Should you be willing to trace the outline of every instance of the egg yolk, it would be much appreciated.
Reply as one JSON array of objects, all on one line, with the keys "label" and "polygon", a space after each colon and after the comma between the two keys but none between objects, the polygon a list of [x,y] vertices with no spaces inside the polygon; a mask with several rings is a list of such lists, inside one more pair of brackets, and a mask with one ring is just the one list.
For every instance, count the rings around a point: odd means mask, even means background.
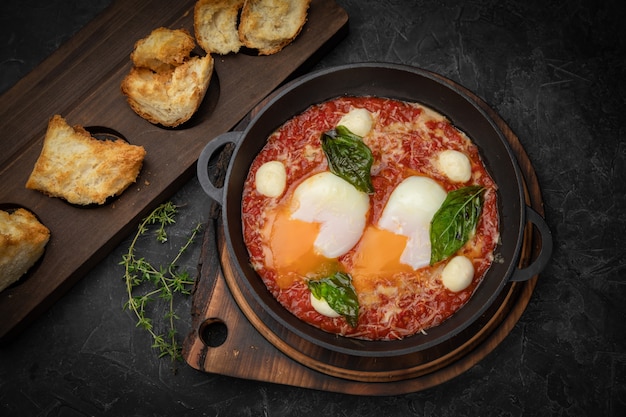
[{"label": "egg yolk", "polygon": [[408,238],[404,236],[373,226],[369,226],[364,233],[354,255],[352,268],[353,284],[357,292],[362,291],[372,291],[381,277],[389,278],[394,274],[402,272],[412,272],[411,266],[401,263],[400,258],[407,244]]},{"label": "egg yolk", "polygon": [[272,227],[270,245],[274,265],[278,275],[276,281],[280,288],[288,288],[296,280],[306,276],[310,277],[331,275],[337,268],[337,260],[330,259],[316,252],[314,248],[314,243],[319,233],[320,227],[319,223],[303,221],[291,218],[289,210],[285,208],[278,211]]}]

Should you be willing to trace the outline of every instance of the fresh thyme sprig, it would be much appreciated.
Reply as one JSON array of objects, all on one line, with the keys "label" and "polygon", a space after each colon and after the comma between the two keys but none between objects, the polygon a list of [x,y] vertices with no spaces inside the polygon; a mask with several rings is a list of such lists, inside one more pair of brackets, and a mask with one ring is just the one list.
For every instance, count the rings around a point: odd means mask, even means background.
[{"label": "fresh thyme sprig", "polygon": [[[186,243],[178,251],[174,259],[165,266],[155,267],[142,257],[138,258],[135,252],[137,240],[149,230],[149,225],[158,225],[155,235],[158,242],[165,243],[168,239],[165,227],[174,223],[177,211],[177,206],[170,202],[162,204],[155,209],[141,222],[135,235],[129,246],[127,253],[123,255],[120,264],[124,265],[125,271],[124,276],[128,298],[123,308],[134,312],[137,319],[136,326],[146,329],[153,339],[152,347],[159,350],[159,357],[169,356],[172,361],[182,360],[181,347],[177,340],[175,322],[179,317],[175,314],[174,305],[174,296],[177,292],[182,295],[189,295],[193,280],[186,271],[178,271],[176,264],[182,255],[190,246],[201,229],[201,224],[196,225]],[[154,300],[155,296],[167,302],[168,308],[163,317],[168,323],[168,329],[166,333],[160,333],[156,330],[152,320],[147,314],[147,305]],[[150,288],[138,296],[139,289]]]}]

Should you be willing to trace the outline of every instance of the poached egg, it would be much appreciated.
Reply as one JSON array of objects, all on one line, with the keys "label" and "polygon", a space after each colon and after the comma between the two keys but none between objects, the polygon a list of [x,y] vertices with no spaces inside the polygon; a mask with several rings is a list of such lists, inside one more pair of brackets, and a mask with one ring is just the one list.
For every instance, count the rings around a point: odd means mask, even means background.
[{"label": "poached egg", "polygon": [[376,225],[370,225],[366,230],[360,243],[355,256],[355,274],[364,277],[374,277],[404,271],[409,272],[429,265],[431,253],[430,234],[430,221],[445,199],[447,194],[445,190],[434,180],[423,176],[411,176],[402,181],[391,194]]},{"label": "poached egg", "polygon": [[[272,226],[269,242],[274,264],[280,275],[297,274],[301,276],[318,276],[329,275],[337,270],[337,258],[352,249],[360,239],[366,224],[370,204],[368,195],[358,190],[352,184],[327,171],[313,175],[300,183],[286,203],[278,207]],[[288,286],[292,278],[282,283]]]}]

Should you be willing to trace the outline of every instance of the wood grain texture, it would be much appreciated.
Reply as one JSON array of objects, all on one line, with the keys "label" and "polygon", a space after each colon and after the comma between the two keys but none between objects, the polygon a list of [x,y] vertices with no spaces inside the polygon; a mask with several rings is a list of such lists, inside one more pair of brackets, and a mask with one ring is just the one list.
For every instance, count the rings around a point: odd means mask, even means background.
[{"label": "wood grain texture", "polygon": [[[16,285],[0,293],[0,341],[7,341],[49,306],[128,235],[148,212],[170,196],[193,175],[196,161],[201,150],[212,138],[231,129],[261,100],[288,78],[305,69],[348,33],[348,15],[333,0],[314,0],[309,10],[309,18],[298,38],[278,54],[267,56],[240,53],[215,57],[215,69],[208,92],[199,110],[190,121],[173,130],[153,125],[137,116],[130,108],[120,92],[120,83],[131,67],[129,56],[137,40],[144,37],[157,27],[184,28],[193,33],[193,0],[179,2],[138,0],[126,1],[118,0],[0,98],[0,137],[2,141],[0,156],[0,208],[24,207],[34,212],[51,231],[51,239],[42,260]],[[148,154],[137,182],[108,204],[96,207],[77,207],[35,191],[25,189],[24,185],[40,152],[48,120],[55,114],[60,114],[72,125],[111,129],[133,144],[144,146]]]},{"label": "wood grain texture", "polygon": [[[185,340],[183,354],[188,364],[201,371],[314,389],[360,395],[394,395],[418,391],[440,384],[466,371],[495,349],[515,326],[529,302],[536,284],[537,276],[526,282],[508,284],[489,310],[465,331],[448,343],[432,348],[425,354],[410,359],[406,368],[382,371],[372,358],[365,358],[363,363],[354,364],[351,358],[346,358],[345,366],[330,365],[327,361],[309,353],[311,349],[304,340],[298,347],[288,343],[271,327],[270,320],[237,282],[237,273],[225,244],[220,218],[217,213],[209,221],[204,238],[200,273],[193,296],[192,315],[192,332]],[[503,132],[516,156],[524,177],[527,204],[543,215],[543,204],[540,190],[534,170],[520,142],[503,120],[485,103],[469,91],[462,89],[489,114]],[[519,263],[521,268],[536,257],[541,247],[540,239],[532,227],[527,227]],[[226,324],[228,334],[223,344],[214,347],[206,343],[205,326],[217,321]],[[227,154],[219,163],[228,164]]]}]

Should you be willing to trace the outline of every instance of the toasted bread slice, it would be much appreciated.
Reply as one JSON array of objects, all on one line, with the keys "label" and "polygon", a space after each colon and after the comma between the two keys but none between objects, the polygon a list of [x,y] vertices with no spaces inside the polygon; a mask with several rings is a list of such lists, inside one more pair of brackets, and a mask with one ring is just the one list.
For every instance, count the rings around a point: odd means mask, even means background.
[{"label": "toasted bread slice", "polygon": [[25,274],[42,255],[50,237],[50,230],[39,222],[37,218],[28,210],[20,208],[11,213],[0,210],[0,291],[5,289]]},{"label": "toasted bread slice", "polygon": [[306,21],[310,0],[246,0],[241,13],[241,18],[238,30],[240,40],[246,47],[258,50],[259,55],[270,55],[278,52],[295,39],[302,29]]},{"label": "toasted bread slice", "polygon": [[41,153],[26,184],[26,188],[40,191],[52,197],[60,197],[75,205],[104,204],[108,197],[121,194],[129,185],[136,181],[146,152],[142,146],[131,145],[120,139],[115,141],[107,140],[99,140],[93,137],[81,126],[70,127],[60,115],[54,115],[49,122]]},{"label": "toasted bread slice", "polygon": [[213,58],[209,55],[202,57],[195,57],[191,58],[181,65],[170,71],[156,73],[146,68],[132,68],[121,84],[121,90],[126,97],[132,109],[139,115],[152,123],[159,124],[169,127],[175,127],[189,120],[199,107],[207,90],[213,71]]},{"label": "toasted bread slice", "polygon": [[236,53],[240,50],[241,44],[238,33],[238,19],[240,10],[243,6],[244,0],[198,0],[195,5],[194,12],[194,30],[198,44],[208,53],[214,53],[224,55],[230,53]]},{"label": "toasted bread slice", "polygon": [[146,37],[136,42],[131,56],[134,66],[148,68],[156,72],[172,70],[175,67],[181,65],[189,56],[195,45],[195,41],[188,31],[181,29],[170,29],[161,27],[154,30]]}]

